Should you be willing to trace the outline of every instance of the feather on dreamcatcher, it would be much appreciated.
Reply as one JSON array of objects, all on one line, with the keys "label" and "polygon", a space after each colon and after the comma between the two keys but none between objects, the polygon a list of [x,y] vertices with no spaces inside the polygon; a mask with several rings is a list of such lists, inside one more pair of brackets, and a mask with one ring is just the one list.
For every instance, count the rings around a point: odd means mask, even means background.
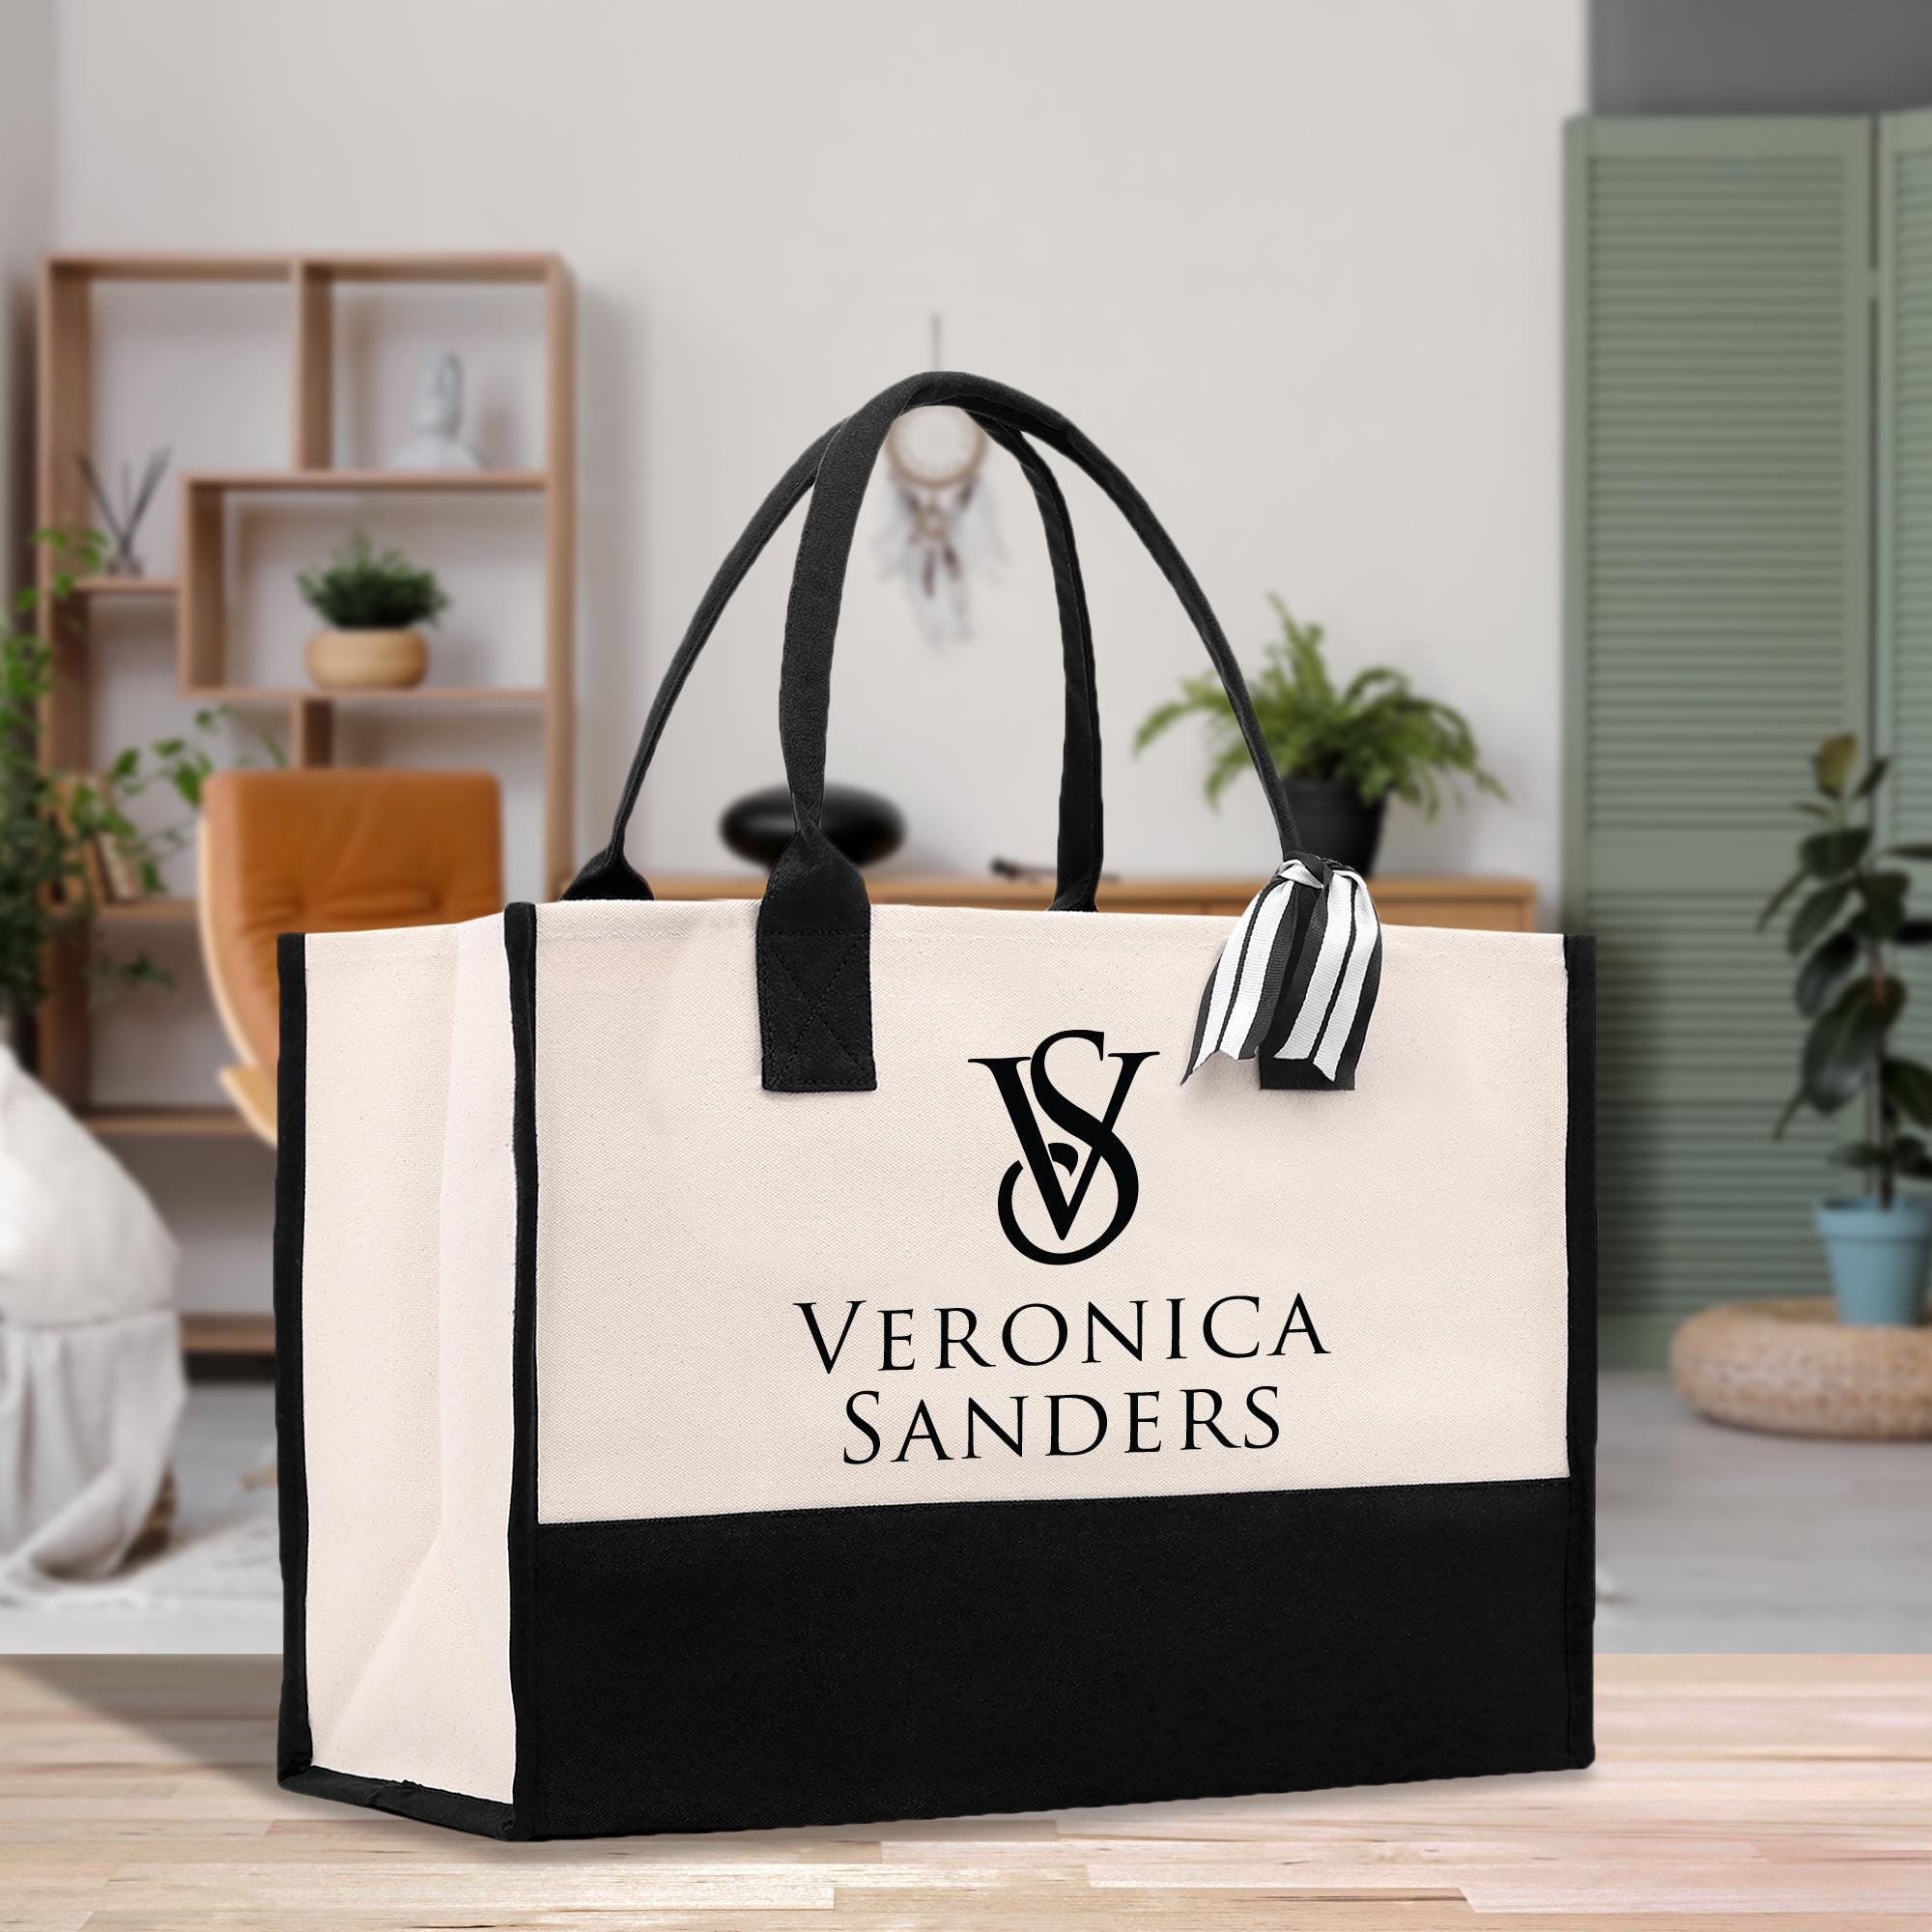
[{"label": "feather on dreamcatcher", "polygon": [[[883,450],[889,484],[887,515],[876,543],[882,576],[901,576],[923,636],[933,645],[961,641],[970,636],[970,583],[973,576],[996,577],[1005,561],[984,468],[990,444],[984,430],[969,413],[950,406],[910,411],[893,425]],[[934,360],[937,367],[936,317]]]}]

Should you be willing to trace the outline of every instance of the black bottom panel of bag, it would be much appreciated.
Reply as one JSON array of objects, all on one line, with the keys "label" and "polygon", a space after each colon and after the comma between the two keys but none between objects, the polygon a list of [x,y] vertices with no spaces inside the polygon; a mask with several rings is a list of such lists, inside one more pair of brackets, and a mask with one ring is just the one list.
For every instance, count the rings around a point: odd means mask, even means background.
[{"label": "black bottom panel of bag", "polygon": [[1572,1486],[1563,1480],[1123,1500],[886,1507],[538,1527],[535,1778],[541,1836],[746,1829],[1037,1809],[1582,1766],[1592,1759],[1587,1678],[1589,1601],[1568,1565]]},{"label": "black bottom panel of bag", "polygon": [[488,1836],[507,1839],[515,1834],[512,1805],[406,1781],[379,1779],[343,1774],[325,1768],[312,1766],[283,1774],[278,1780],[283,1788],[302,1794],[368,1807],[400,1816]]}]

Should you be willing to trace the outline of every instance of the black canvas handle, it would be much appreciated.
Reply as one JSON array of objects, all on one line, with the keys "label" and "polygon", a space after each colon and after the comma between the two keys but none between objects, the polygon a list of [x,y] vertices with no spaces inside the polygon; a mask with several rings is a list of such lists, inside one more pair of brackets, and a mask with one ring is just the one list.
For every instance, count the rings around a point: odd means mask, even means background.
[{"label": "black canvas handle", "polygon": [[957,372],[932,372],[907,379],[875,398],[838,428],[821,457],[790,591],[781,673],[780,732],[798,832],[768,880],[757,925],[757,966],[764,1086],[778,1092],[869,1091],[877,1085],[870,1039],[869,901],[860,870],[826,839],[822,824],[831,668],[844,577],[865,491],[892,423],[905,412],[923,407],[955,406],[1025,432],[1078,465],[1105,491],[1145,544],[1193,622],[1222,683],[1275,819],[1284,861],[1298,848],[1293,815],[1232,650],[1194,576],[1146,502],[1118,467],[1058,412],[1004,385]]},{"label": "black canvas handle", "polygon": [[[1099,728],[1090,618],[1067,505],[1053,471],[1022,435],[998,416],[974,414],[990,439],[1016,458],[1033,490],[1042,521],[1059,606],[1065,691],[1065,713],[1054,910],[1094,911],[1103,854]],[[808,447],[770,493],[711,582],[657,691],[620,796],[608,844],[586,863],[563,894],[565,899],[650,899],[651,888],[625,858],[625,837],[642,783],[673,706],[731,595],[802,497],[810,490],[839,425]]]}]

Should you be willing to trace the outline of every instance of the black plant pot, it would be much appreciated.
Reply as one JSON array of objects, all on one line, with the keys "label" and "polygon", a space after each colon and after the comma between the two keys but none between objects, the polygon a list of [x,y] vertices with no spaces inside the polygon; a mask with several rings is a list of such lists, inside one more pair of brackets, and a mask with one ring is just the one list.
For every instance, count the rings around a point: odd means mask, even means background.
[{"label": "black plant pot", "polygon": [[[904,817],[891,801],[858,787],[831,784],[826,786],[822,824],[833,845],[857,865],[867,865],[888,856],[899,846],[905,835]],[[775,865],[795,835],[796,827],[789,793],[782,784],[767,787],[742,797],[728,807],[720,823],[721,837],[732,852],[768,869]]]},{"label": "black plant pot", "polygon": [[1284,783],[1302,847],[1316,855],[1353,868],[1364,877],[1371,875],[1382,833],[1386,798],[1367,805],[1353,787],[1339,781],[1284,777]]}]

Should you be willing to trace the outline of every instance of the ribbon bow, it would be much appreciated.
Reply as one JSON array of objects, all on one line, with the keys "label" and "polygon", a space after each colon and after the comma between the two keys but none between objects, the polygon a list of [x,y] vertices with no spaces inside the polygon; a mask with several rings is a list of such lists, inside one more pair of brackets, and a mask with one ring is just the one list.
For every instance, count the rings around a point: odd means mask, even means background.
[{"label": "ribbon bow", "polygon": [[1349,1091],[1353,1089],[1355,1068],[1378,989],[1382,953],[1381,929],[1363,878],[1351,868],[1307,854],[1289,859],[1249,904],[1224,947],[1203,996],[1184,1081],[1218,1052],[1237,1061],[1261,1058],[1264,1086]]}]

